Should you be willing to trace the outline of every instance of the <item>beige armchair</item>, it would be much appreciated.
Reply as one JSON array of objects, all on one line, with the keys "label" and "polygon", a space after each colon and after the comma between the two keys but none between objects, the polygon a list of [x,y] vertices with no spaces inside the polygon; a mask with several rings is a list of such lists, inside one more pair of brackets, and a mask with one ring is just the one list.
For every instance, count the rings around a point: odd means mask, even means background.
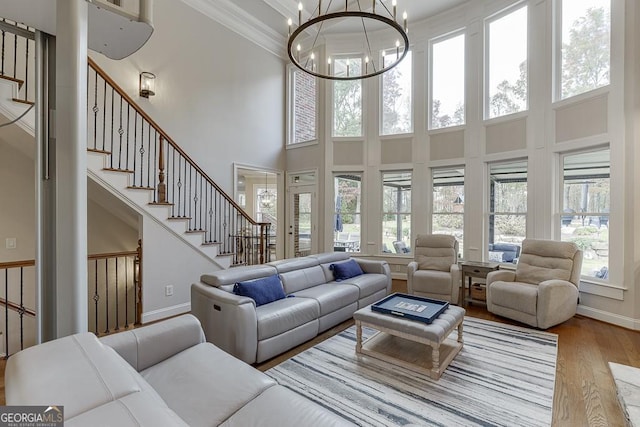
[{"label": "beige armchair", "polygon": [[458,259],[458,242],[453,236],[445,235],[419,235],[416,239],[414,250],[414,260],[407,267],[407,277],[408,293],[420,296],[447,301],[457,305],[460,285],[460,271],[457,263]]},{"label": "beige armchair", "polygon": [[574,243],[545,240],[525,239],[522,244],[522,252],[515,271],[501,270],[489,273],[486,278],[487,290],[487,307],[490,312],[542,329],[546,329],[569,319],[576,313],[578,298],[578,288],[583,254]]}]

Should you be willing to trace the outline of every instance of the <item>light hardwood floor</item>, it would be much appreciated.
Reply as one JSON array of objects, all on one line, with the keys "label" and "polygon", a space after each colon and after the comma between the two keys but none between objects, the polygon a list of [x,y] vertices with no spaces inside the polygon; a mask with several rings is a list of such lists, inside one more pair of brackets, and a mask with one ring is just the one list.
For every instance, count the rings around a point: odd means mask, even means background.
[{"label": "light hardwood floor", "polygon": [[[559,335],[558,353],[553,416],[553,426],[602,426],[623,427],[625,423],[616,395],[615,387],[607,365],[608,361],[640,367],[640,333],[576,315],[573,319],[547,330]],[[312,340],[266,362],[256,365],[259,370],[264,371],[332,336],[353,325],[353,321],[349,320],[321,334]],[[466,315],[511,324],[517,323],[493,315],[480,306],[468,306]],[[5,405],[4,380],[5,361],[0,359],[0,404]],[[406,291],[406,282],[394,279],[393,290],[401,292]]]}]

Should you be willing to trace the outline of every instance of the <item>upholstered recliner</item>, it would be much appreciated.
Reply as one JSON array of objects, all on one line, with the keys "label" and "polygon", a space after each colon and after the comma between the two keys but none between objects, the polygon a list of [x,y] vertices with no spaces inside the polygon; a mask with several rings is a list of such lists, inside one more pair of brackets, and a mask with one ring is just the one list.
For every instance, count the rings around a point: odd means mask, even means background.
[{"label": "upholstered recliner", "polygon": [[542,329],[546,329],[569,319],[576,313],[578,298],[578,287],[581,270],[583,253],[574,243],[545,240],[525,239],[522,244],[522,252],[515,271],[500,270],[489,273],[486,278],[487,290],[487,307],[490,312]]},{"label": "upholstered recliner", "polygon": [[407,272],[408,281],[407,282],[409,294],[448,301],[457,305],[458,301],[460,282],[460,271],[457,263],[458,259],[458,242],[452,235],[419,235],[416,239],[414,250],[415,251],[414,260],[408,265]]}]

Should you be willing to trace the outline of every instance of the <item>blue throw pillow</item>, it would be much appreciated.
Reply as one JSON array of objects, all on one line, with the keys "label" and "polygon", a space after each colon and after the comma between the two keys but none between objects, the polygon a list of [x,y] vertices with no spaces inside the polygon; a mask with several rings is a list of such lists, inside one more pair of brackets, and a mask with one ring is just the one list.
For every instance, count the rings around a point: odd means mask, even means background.
[{"label": "blue throw pillow", "polygon": [[286,297],[281,281],[278,275],[275,275],[249,281],[239,282],[234,285],[234,294],[235,294],[252,298],[256,302],[256,306],[260,306]]},{"label": "blue throw pillow", "polygon": [[364,274],[364,273],[358,263],[355,260],[351,259],[345,262],[335,263],[331,264],[329,268],[333,271],[334,275],[336,281],[340,282],[341,281]]}]

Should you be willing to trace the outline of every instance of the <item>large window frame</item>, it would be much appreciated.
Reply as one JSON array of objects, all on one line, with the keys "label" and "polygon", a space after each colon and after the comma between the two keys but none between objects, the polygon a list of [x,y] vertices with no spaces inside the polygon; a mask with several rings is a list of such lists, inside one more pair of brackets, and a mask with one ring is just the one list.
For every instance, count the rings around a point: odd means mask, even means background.
[{"label": "large window frame", "polygon": [[[380,79],[379,100],[380,98],[379,109],[379,133],[381,137],[397,135],[410,134],[414,132],[414,124],[413,89],[414,85],[413,70],[413,61],[412,52],[410,49],[402,62],[392,69],[382,74]],[[392,76],[396,76],[399,69],[407,68],[408,61],[409,78],[410,80],[408,90],[408,110],[406,119],[409,125],[406,128],[395,131],[389,129],[385,129],[385,113],[384,109],[385,95],[385,82]],[[381,61],[388,56],[395,56],[395,50],[387,49],[380,52]],[[386,52],[394,52],[390,55],[386,55]]]},{"label": "large window frame", "polygon": [[[467,41],[466,34],[466,29],[463,28],[456,31],[440,36],[429,41],[428,94],[428,114],[427,112],[428,129],[431,130],[445,129],[449,127],[462,126],[466,125],[466,45]],[[436,100],[434,96],[434,81],[435,74],[434,67],[436,64],[436,57],[433,47],[441,43],[449,42],[458,37],[462,37],[463,50],[462,67],[462,100],[461,111],[462,121],[456,120],[457,107],[452,117],[451,124],[445,124],[444,117],[442,125],[434,126],[434,104]],[[451,117],[448,113],[445,116]]]},{"label": "large window frame", "polygon": [[[486,223],[487,229],[487,261],[494,262],[516,264],[521,251],[521,243],[527,235],[528,187],[528,159],[515,159],[502,162],[489,163],[487,168],[488,174],[487,213]],[[524,197],[520,196],[520,200],[513,197],[514,190],[525,191]],[[509,209],[505,209],[501,206],[505,204],[510,203]],[[496,236],[496,229],[503,231]],[[524,218],[524,224],[521,223]],[[508,192],[509,196],[505,197]]]},{"label": "large window frame", "polygon": [[[490,120],[514,114],[522,113],[528,111],[529,107],[529,76],[530,40],[529,33],[530,11],[528,6],[528,2],[520,1],[497,13],[486,18],[484,22],[484,109],[484,116],[485,120]],[[517,110],[496,114],[492,114],[492,90],[491,83],[492,75],[491,71],[492,67],[491,56],[491,24],[524,9],[526,16],[526,45],[525,49],[526,57],[524,63],[520,63],[520,70],[521,74],[514,84],[505,80],[508,84],[502,88],[505,98],[510,90],[513,96],[517,96],[518,92],[522,92],[519,81],[521,81],[523,71],[526,75],[524,77],[524,93],[525,99],[522,108],[512,104],[509,108]],[[502,86],[501,82],[498,86]]]},{"label": "large window frame", "polygon": [[464,248],[464,222],[465,180],[465,166],[451,167],[435,168],[431,169],[432,189],[431,222],[431,232],[434,234],[445,234],[454,236],[458,242],[459,246],[459,258],[463,260]]},{"label": "large window frame", "polygon": [[[563,23],[565,13],[564,8],[565,0],[554,0],[554,38],[553,67],[554,71],[553,94],[555,101],[560,101],[574,97],[610,85],[611,81],[611,30],[612,24],[611,13],[612,1],[603,1],[603,3],[608,2],[608,11],[605,11],[604,19],[608,18],[608,36],[608,52],[608,60],[606,76],[606,82],[599,84],[573,92],[565,92],[564,81],[564,71],[565,65],[564,61],[565,55],[564,42],[565,44],[564,35],[565,29]],[[580,37],[581,41],[588,40],[592,42],[594,41],[593,31],[589,31],[589,38]],[[584,16],[578,16],[577,19],[584,18]],[[585,0],[578,0],[583,3]],[[573,26],[576,21],[570,24]],[[575,76],[577,73],[570,73]],[[593,54],[588,56],[593,58]]]},{"label": "large window frame", "polygon": [[[287,76],[288,80],[287,85],[288,89],[287,124],[287,146],[297,146],[317,143],[318,139],[319,121],[319,86],[317,78],[311,76],[294,66],[289,65]],[[296,100],[296,79],[298,75],[305,77],[303,78],[313,79],[315,84],[314,105],[314,135],[310,138],[298,141],[296,139],[296,134],[297,118],[296,111],[297,107]]]},{"label": "large window frame", "polygon": [[610,147],[600,147],[566,153],[561,153],[559,167],[561,172],[559,186],[560,199],[557,205],[559,209],[556,215],[559,232],[558,238],[563,241],[570,241],[576,243],[583,252],[583,259],[581,277],[598,281],[608,282],[611,265],[609,254],[611,248],[610,241],[610,213],[611,193],[610,189],[611,171],[611,154]]},{"label": "large window frame", "polygon": [[[382,215],[382,228],[381,232],[382,242],[381,250],[383,254],[391,254],[411,256],[412,250],[411,246],[412,232],[412,190],[413,170],[395,170],[393,171],[382,171],[381,177]],[[386,227],[386,223],[390,223],[390,227]]]}]

